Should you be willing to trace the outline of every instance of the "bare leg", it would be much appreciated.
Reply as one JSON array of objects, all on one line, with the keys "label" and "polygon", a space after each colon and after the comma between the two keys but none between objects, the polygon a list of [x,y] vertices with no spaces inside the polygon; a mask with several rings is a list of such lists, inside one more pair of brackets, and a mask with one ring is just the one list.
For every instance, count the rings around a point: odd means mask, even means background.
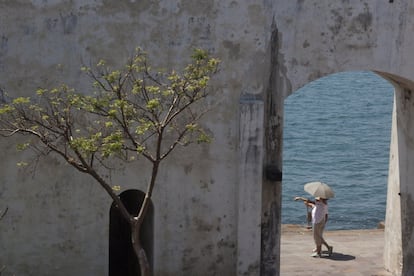
[{"label": "bare leg", "polygon": [[332,255],[333,247],[331,246],[324,240],[323,235],[325,224],[326,223],[323,222],[313,225],[314,235],[314,239],[316,246],[314,252],[320,256],[322,252],[322,245],[323,245],[327,248],[328,252],[329,257],[330,256]]},{"label": "bare leg", "polygon": [[324,238],[322,238],[322,245],[324,245],[329,251],[329,247],[330,247],[326,241],[325,242]]},{"label": "bare leg", "polygon": [[314,257],[321,256],[322,250],[322,242],[323,240],[322,235],[323,227],[323,223],[318,223],[313,225],[313,234],[314,240],[316,247],[315,253],[311,255]]},{"label": "bare leg", "polygon": [[322,244],[325,245],[328,251],[328,255],[330,256],[332,255],[333,247],[328,245],[328,244],[322,237]]}]

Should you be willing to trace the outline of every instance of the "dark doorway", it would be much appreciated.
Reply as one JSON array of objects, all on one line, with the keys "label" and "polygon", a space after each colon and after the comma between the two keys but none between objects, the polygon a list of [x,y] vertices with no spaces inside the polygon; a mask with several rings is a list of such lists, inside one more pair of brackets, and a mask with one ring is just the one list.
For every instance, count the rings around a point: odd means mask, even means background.
[{"label": "dark doorway", "polygon": [[[138,261],[133,251],[130,236],[130,227],[113,203],[110,210],[109,244],[109,276],[133,276],[140,275],[140,269]],[[140,234],[143,247],[147,255],[150,267],[153,267],[153,220],[154,212],[152,202],[143,223]],[[144,199],[145,193],[138,190],[128,190],[120,193],[120,198],[128,210],[132,214],[137,215]]]}]

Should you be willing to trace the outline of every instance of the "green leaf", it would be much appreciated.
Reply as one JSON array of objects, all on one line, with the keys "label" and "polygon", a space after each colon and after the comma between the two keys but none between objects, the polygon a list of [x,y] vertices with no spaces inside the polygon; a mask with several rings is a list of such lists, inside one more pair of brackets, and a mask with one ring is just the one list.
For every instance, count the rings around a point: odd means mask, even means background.
[{"label": "green leaf", "polygon": [[19,151],[22,151],[26,149],[30,146],[30,143],[20,143],[16,145],[16,149]]},{"label": "green leaf", "polygon": [[140,145],[138,146],[137,147],[137,153],[141,154],[146,150],[145,146],[141,145]]},{"label": "green leaf", "polygon": [[209,143],[213,140],[212,139],[210,136],[203,132],[201,132],[197,138],[197,143]]},{"label": "green leaf", "polygon": [[0,115],[3,115],[4,114],[13,112],[15,109],[13,106],[8,105],[3,105],[2,107],[1,105],[0,111]]},{"label": "green leaf", "polygon": [[20,97],[13,99],[12,103],[16,105],[21,104],[26,104],[30,103],[30,97]]},{"label": "green leaf", "polygon": [[153,110],[159,107],[160,105],[160,100],[157,98],[153,99],[152,99],[148,101],[146,107],[151,110]]},{"label": "green leaf", "polygon": [[44,89],[39,88],[38,90],[37,88],[36,94],[40,96],[46,93],[47,91],[48,90]]},{"label": "green leaf", "polygon": [[106,64],[105,60],[100,60],[97,64],[98,67],[101,67],[105,65]]},{"label": "green leaf", "polygon": [[15,164],[19,167],[24,167],[28,165],[28,163],[26,162],[20,161],[22,162],[18,162]]},{"label": "green leaf", "polygon": [[193,50],[193,53],[191,57],[195,60],[198,61],[206,59],[208,56],[207,51],[206,51],[202,49],[197,48]]},{"label": "green leaf", "polygon": [[198,125],[194,123],[190,123],[192,124],[187,124],[186,127],[187,130],[192,131],[196,130]]}]

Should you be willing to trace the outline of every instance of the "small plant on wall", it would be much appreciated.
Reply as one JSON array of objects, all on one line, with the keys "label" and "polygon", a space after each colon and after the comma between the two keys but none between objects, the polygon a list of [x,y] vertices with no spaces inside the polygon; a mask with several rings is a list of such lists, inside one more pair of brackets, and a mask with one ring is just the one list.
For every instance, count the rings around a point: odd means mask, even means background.
[{"label": "small plant on wall", "polygon": [[[95,66],[82,68],[92,81],[92,90],[89,94],[80,93],[66,84],[50,89],[38,89],[35,96],[11,98],[4,94],[0,110],[0,135],[8,138],[18,135],[31,137],[27,143],[19,144],[19,149],[33,149],[37,155],[57,154],[75,169],[82,173],[92,176],[114,201],[122,216],[129,224],[131,231],[131,241],[140,265],[141,275],[151,275],[150,266],[139,235],[142,223],[148,209],[157,177],[160,164],[175,148],[193,143],[204,143],[210,141],[210,137],[198,122],[209,109],[204,101],[210,92],[209,85],[210,79],[217,71],[219,60],[209,56],[206,51],[199,49],[194,50],[190,63],[180,72],[174,70],[168,73],[152,71],[148,63],[147,54],[138,48],[135,53],[120,70],[114,70],[107,66],[105,61],[101,61]],[[120,158],[126,162],[131,162],[140,156],[150,162],[151,166],[150,178],[146,188],[145,196],[138,215],[130,214],[118,196],[120,187],[114,186],[105,176],[112,158]]]}]

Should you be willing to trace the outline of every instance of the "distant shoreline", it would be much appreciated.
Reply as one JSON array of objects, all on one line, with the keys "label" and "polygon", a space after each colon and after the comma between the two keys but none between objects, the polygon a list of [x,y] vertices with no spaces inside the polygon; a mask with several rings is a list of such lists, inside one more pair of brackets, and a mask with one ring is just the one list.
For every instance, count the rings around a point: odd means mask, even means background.
[{"label": "distant shoreline", "polygon": [[[282,234],[285,233],[303,233],[310,232],[313,230],[308,228],[303,224],[282,224],[281,226],[281,230]],[[380,222],[377,228],[363,229],[348,229],[330,230],[326,230],[326,232],[333,232],[344,231],[348,232],[355,231],[372,231],[379,230],[383,231],[385,226],[385,222]]]}]

